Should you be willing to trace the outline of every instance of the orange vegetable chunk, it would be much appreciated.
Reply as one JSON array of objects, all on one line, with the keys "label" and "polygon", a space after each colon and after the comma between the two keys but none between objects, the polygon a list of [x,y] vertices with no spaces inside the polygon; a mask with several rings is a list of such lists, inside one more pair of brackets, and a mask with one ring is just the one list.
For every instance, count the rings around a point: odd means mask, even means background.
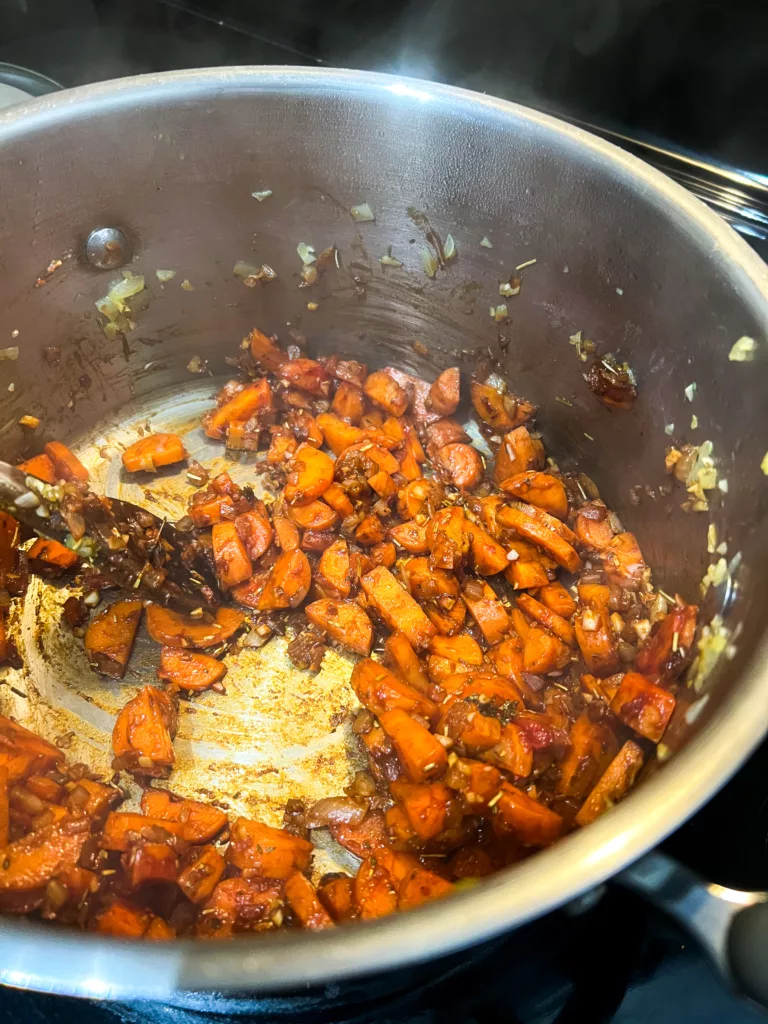
[{"label": "orange vegetable chunk", "polygon": [[369,602],[376,610],[389,628],[393,630],[397,629],[405,635],[415,650],[424,649],[437,631],[415,600],[403,589],[389,570],[383,566],[378,566],[361,578],[361,585]]},{"label": "orange vegetable chunk", "polygon": [[112,745],[116,758],[129,770],[143,775],[158,776],[167,775],[175,761],[172,739],[176,732],[177,720],[177,709],[175,701],[167,692],[146,685],[118,714],[112,735]]},{"label": "orange vegetable chunk", "polygon": [[305,612],[310,622],[322,629],[332,638],[355,653],[367,657],[370,652],[373,636],[373,626],[365,612],[356,602],[322,599],[306,606]]},{"label": "orange vegetable chunk", "polygon": [[75,481],[88,482],[90,473],[73,452],[61,442],[53,441],[45,445],[44,452],[51,460],[54,466],[57,480],[62,479],[69,481]]},{"label": "orange vegetable chunk", "polygon": [[284,493],[286,502],[291,505],[306,504],[322,496],[334,479],[334,463],[327,454],[307,444],[301,444],[288,465],[288,475]]},{"label": "orange vegetable chunk", "polygon": [[240,816],[231,827],[230,841],[225,858],[229,863],[247,873],[246,877],[257,876],[278,879],[287,879],[295,871],[306,871],[314,848],[308,841],[284,831]]},{"label": "orange vegetable chunk", "polygon": [[416,783],[426,782],[443,774],[447,766],[447,755],[444,748],[432,733],[399,707],[378,714],[381,726],[393,742],[398,755],[410,780]]},{"label": "orange vegetable chunk", "polygon": [[141,438],[129,446],[122,455],[122,463],[127,472],[154,472],[159,468],[170,465],[186,459],[187,455],[182,439],[178,435],[171,433],[158,433]]},{"label": "orange vegetable chunk", "polygon": [[319,899],[316,889],[306,876],[297,871],[292,873],[286,880],[285,885],[286,898],[293,912],[303,927],[312,930],[320,930],[333,927],[334,922]]},{"label": "orange vegetable chunk", "polygon": [[243,625],[245,617],[242,613],[230,608],[222,607],[217,610],[212,622],[207,622],[200,618],[192,618],[154,603],[149,603],[146,607],[148,631],[153,640],[167,647],[204,648],[222,643],[231,638]]},{"label": "orange vegetable chunk", "polygon": [[588,796],[575,818],[575,823],[581,826],[589,824],[623,798],[632,786],[643,764],[644,756],[640,747],[630,739],[623,745]]},{"label": "orange vegetable chunk", "polygon": [[668,690],[656,685],[637,672],[626,672],[611,702],[610,708],[622,721],[636,732],[655,743],[660,741],[668,724],[676,704],[676,699]]},{"label": "orange vegetable chunk", "polygon": [[91,665],[103,674],[117,678],[123,678],[139,626],[144,606],[142,601],[133,599],[123,599],[115,602],[95,616],[90,622],[87,629],[84,642],[86,654]]},{"label": "orange vegetable chunk", "polygon": [[260,611],[284,608],[296,608],[305,599],[311,584],[311,567],[305,554],[301,550],[283,551],[276,560],[260,598],[258,607]]},{"label": "orange vegetable chunk", "polygon": [[160,666],[157,673],[158,678],[172,683],[187,692],[200,692],[220,681],[226,673],[226,666],[216,659],[202,652],[167,646],[161,649]]}]

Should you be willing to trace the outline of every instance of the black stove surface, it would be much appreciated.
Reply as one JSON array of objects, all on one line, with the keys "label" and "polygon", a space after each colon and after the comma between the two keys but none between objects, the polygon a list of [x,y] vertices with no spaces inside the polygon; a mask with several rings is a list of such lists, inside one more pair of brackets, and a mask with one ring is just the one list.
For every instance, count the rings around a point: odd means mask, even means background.
[{"label": "black stove surface", "polygon": [[[768,63],[761,47],[768,8],[745,0],[684,0],[671,5],[645,0],[628,3],[519,1],[513,18],[499,0],[476,0],[471,27],[462,5],[453,0],[396,0],[378,5],[365,0],[283,0],[278,6],[267,0],[27,0],[0,0],[0,60],[22,65],[68,86],[122,75],[205,65],[248,63],[352,66],[421,75],[509,97],[579,120],[665,170],[729,220],[764,257],[768,259],[768,178],[733,168],[735,161],[754,168],[768,166],[768,137],[762,128]],[[699,948],[666,917],[616,885],[608,885],[600,899],[582,913],[557,912],[493,944],[486,953],[468,952],[464,970],[449,969],[426,982],[416,971],[407,994],[387,999],[373,985],[369,1001],[346,1002],[333,990],[261,1001],[246,1019],[277,1022],[416,1024],[753,1024],[765,1016],[726,992]],[[714,882],[743,889],[768,889],[768,746],[766,742],[726,788],[663,845],[666,851]],[[0,988],[0,1024],[201,1024],[212,1017],[167,1007],[84,1002]],[[712,154],[703,159],[681,146]]]}]

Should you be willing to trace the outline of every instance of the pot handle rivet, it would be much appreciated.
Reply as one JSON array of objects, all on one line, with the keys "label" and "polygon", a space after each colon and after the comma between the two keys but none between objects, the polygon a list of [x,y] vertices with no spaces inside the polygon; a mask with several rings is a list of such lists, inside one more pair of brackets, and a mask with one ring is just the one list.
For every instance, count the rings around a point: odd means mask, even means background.
[{"label": "pot handle rivet", "polygon": [[118,228],[103,227],[93,230],[89,235],[86,242],[86,258],[91,265],[100,269],[115,269],[121,267],[130,262],[132,256],[130,244],[124,232]]}]

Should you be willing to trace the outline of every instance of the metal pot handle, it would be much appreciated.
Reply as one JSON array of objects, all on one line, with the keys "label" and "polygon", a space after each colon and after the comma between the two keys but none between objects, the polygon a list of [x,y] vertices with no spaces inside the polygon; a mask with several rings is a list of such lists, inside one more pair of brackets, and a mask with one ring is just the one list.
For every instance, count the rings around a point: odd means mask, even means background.
[{"label": "metal pot handle", "polygon": [[733,889],[707,882],[690,870],[664,854],[654,851],[623,871],[615,880],[644,897],[677,920],[704,948],[727,985],[768,1010],[768,892],[752,892]]}]

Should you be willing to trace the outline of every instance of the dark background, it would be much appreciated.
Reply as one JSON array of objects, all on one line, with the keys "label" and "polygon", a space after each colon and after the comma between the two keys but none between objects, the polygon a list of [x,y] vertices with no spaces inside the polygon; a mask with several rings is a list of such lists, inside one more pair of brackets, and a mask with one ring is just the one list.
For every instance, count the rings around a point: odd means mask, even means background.
[{"label": "dark background", "polygon": [[68,86],[129,74],[219,64],[317,64],[394,71],[470,87],[621,130],[650,133],[740,167],[760,172],[768,167],[768,133],[764,130],[768,89],[768,3],[751,0],[388,0],[20,0],[0,0],[0,60],[25,65]]}]

